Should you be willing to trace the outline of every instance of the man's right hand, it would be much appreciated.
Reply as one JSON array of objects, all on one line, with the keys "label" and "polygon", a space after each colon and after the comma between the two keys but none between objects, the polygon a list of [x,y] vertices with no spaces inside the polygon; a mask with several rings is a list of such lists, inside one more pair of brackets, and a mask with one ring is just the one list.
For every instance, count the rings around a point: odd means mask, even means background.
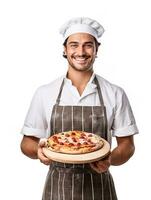
[{"label": "man's right hand", "polygon": [[38,147],[37,156],[40,161],[41,162],[46,165],[50,165],[52,161],[53,160],[51,160],[44,155],[43,151],[43,147],[46,147],[46,140],[41,140],[38,145]]}]

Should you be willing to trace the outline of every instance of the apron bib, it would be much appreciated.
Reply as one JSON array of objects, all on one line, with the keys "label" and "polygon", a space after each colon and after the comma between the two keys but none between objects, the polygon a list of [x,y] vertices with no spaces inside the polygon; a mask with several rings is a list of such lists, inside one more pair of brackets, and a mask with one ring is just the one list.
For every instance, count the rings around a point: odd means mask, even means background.
[{"label": "apron bib", "polygon": [[[64,164],[66,163],[53,162],[50,166],[49,172],[48,172],[43,193],[42,200],[117,200],[115,189],[112,177],[109,171],[100,174],[96,172],[91,168],[89,164]],[[108,141],[110,137],[107,133],[107,123],[106,108],[105,108],[101,91],[97,78],[95,76],[94,82],[97,86],[101,106],[63,106],[59,105],[62,91],[64,84],[64,79],[60,88],[59,94],[57,98],[56,103],[53,107],[51,118],[51,129],[50,134],[52,135],[60,132],[72,130],[80,130],[93,133],[99,135]]]}]

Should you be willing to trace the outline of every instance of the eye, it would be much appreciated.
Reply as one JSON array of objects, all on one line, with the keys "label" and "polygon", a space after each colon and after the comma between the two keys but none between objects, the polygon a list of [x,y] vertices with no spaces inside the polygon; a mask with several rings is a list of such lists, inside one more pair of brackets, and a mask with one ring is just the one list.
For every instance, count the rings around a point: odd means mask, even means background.
[{"label": "eye", "polygon": [[85,47],[88,48],[93,48],[93,45],[91,44],[85,44]]},{"label": "eye", "polygon": [[79,46],[76,44],[71,44],[70,47],[73,48],[77,48]]}]

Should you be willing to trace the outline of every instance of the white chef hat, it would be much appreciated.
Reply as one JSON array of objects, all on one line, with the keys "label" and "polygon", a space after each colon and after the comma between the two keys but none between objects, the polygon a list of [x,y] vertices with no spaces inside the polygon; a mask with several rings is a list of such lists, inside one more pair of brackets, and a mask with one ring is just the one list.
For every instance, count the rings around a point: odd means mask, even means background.
[{"label": "white chef hat", "polygon": [[59,33],[63,35],[64,42],[70,35],[77,33],[87,33],[95,37],[98,42],[99,40],[99,39],[102,35],[104,33],[104,29],[102,25],[100,24],[95,20],[85,17],[80,17],[76,18],[73,18],[65,23],[61,28]]}]

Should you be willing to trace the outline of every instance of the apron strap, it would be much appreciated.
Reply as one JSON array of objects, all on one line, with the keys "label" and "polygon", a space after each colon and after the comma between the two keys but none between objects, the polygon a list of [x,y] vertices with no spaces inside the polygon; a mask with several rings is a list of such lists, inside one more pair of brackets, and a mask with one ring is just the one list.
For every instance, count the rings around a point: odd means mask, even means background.
[{"label": "apron strap", "polygon": [[97,78],[96,77],[95,75],[94,81],[97,86],[98,90],[99,99],[102,106],[104,106],[103,98],[100,86]]},{"label": "apron strap", "polygon": [[58,96],[56,100],[56,104],[59,105],[60,101],[60,99],[62,91],[64,84],[65,79],[64,77],[60,87]]},{"label": "apron strap", "polygon": [[105,130],[104,135],[104,140],[105,138],[108,142],[108,124],[107,119],[106,106],[105,108],[103,98],[101,90],[97,77],[95,75],[94,81],[96,84],[98,89],[98,93],[101,105],[103,107],[104,117],[104,130],[105,128],[104,132]]}]

